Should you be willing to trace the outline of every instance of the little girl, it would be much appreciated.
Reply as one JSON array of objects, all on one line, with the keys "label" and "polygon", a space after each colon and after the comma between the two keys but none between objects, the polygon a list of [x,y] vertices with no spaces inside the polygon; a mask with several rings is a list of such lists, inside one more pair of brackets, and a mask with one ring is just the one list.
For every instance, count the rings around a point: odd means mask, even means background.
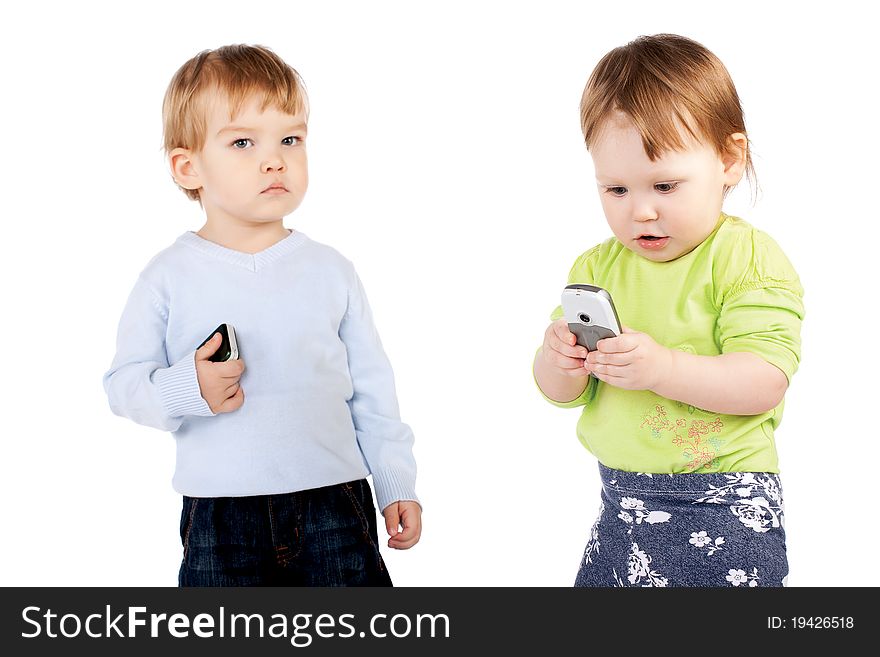
[{"label": "little girl", "polygon": [[783,586],[788,573],[781,490],[774,432],[781,419],[785,392],[799,362],[803,291],[798,276],[779,246],[765,233],[721,210],[724,197],[746,173],[753,174],[742,108],[725,66],[702,45],[680,36],[663,34],[640,38],[607,54],[592,72],[581,101],[581,127],[593,161],[604,214],[615,236],[580,255],[570,271],[569,283],[593,284],[610,291],[622,324],[622,334],[599,341],[595,352],[578,345],[558,306],[534,362],[534,377],[544,397],[561,407],[585,406],[577,426],[578,439],[599,460],[603,500],[574,585],[578,586]]}]

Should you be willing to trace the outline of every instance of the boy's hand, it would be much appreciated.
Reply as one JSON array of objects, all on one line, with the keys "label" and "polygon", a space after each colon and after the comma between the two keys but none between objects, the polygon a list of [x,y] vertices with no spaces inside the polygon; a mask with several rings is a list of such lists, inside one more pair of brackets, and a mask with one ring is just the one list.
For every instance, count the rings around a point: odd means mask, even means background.
[{"label": "boy's hand", "polygon": [[542,356],[555,373],[573,377],[584,377],[589,373],[584,370],[584,360],[587,356],[588,352],[586,348],[576,344],[576,337],[568,328],[568,324],[565,318],[560,318],[549,325],[545,332],[544,341],[542,351]]},{"label": "boy's hand", "polygon": [[[421,531],[421,507],[416,501],[398,501],[390,504],[382,511],[385,521],[387,533],[391,537],[388,542],[389,547],[397,549],[407,549],[419,542]],[[398,528],[402,527],[402,531]]]},{"label": "boy's hand", "polygon": [[633,390],[653,390],[670,375],[673,359],[672,350],[656,343],[649,335],[622,326],[622,334],[612,338],[606,338],[598,341],[596,350],[588,354],[584,367],[598,379],[617,387]]},{"label": "boy's hand", "polygon": [[244,370],[244,362],[240,359],[221,362],[213,362],[208,359],[215,353],[222,343],[222,337],[219,333],[215,333],[210,340],[195,352],[195,364],[201,395],[208,404],[212,412],[216,414],[234,411],[241,407],[244,401],[244,394],[239,382],[241,376]]}]

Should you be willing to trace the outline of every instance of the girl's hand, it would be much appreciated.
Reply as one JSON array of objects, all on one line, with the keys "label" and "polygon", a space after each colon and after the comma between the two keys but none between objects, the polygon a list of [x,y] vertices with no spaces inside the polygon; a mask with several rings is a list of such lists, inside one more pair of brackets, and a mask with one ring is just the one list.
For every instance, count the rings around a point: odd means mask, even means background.
[{"label": "girl's hand", "polygon": [[573,377],[585,377],[588,373],[584,368],[584,360],[587,356],[587,348],[576,344],[576,337],[568,328],[568,323],[564,317],[550,324],[545,332],[541,356],[556,374]]},{"label": "girl's hand", "polygon": [[617,387],[633,390],[651,390],[657,387],[670,375],[673,359],[672,350],[656,343],[649,335],[622,326],[622,334],[616,337],[603,339],[597,342],[597,350],[588,354],[584,367],[598,379]]}]

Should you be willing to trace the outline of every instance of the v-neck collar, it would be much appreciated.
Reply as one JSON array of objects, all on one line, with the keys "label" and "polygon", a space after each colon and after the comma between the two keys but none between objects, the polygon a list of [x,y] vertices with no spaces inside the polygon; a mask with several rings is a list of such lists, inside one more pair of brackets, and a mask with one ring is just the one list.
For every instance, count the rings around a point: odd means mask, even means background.
[{"label": "v-neck collar", "polygon": [[231,249],[205,239],[193,232],[189,231],[178,237],[178,242],[193,248],[204,254],[235,265],[243,267],[253,272],[257,272],[300,247],[308,240],[305,234],[298,231],[293,231],[286,237],[267,248],[254,254],[245,253]]}]

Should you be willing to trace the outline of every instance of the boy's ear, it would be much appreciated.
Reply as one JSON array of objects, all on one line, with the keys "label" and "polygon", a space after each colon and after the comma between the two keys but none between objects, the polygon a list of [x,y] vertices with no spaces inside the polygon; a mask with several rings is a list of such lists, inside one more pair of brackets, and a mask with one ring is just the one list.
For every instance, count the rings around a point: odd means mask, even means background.
[{"label": "boy's ear", "polygon": [[726,150],[721,159],[724,167],[725,185],[729,187],[735,186],[741,179],[745,171],[748,151],[748,140],[745,134],[741,133],[734,133],[727,138]]},{"label": "boy's ear", "polygon": [[195,168],[195,164],[192,151],[184,148],[175,148],[169,154],[169,160],[172,176],[177,184],[186,189],[195,190],[202,187],[198,173]]}]

